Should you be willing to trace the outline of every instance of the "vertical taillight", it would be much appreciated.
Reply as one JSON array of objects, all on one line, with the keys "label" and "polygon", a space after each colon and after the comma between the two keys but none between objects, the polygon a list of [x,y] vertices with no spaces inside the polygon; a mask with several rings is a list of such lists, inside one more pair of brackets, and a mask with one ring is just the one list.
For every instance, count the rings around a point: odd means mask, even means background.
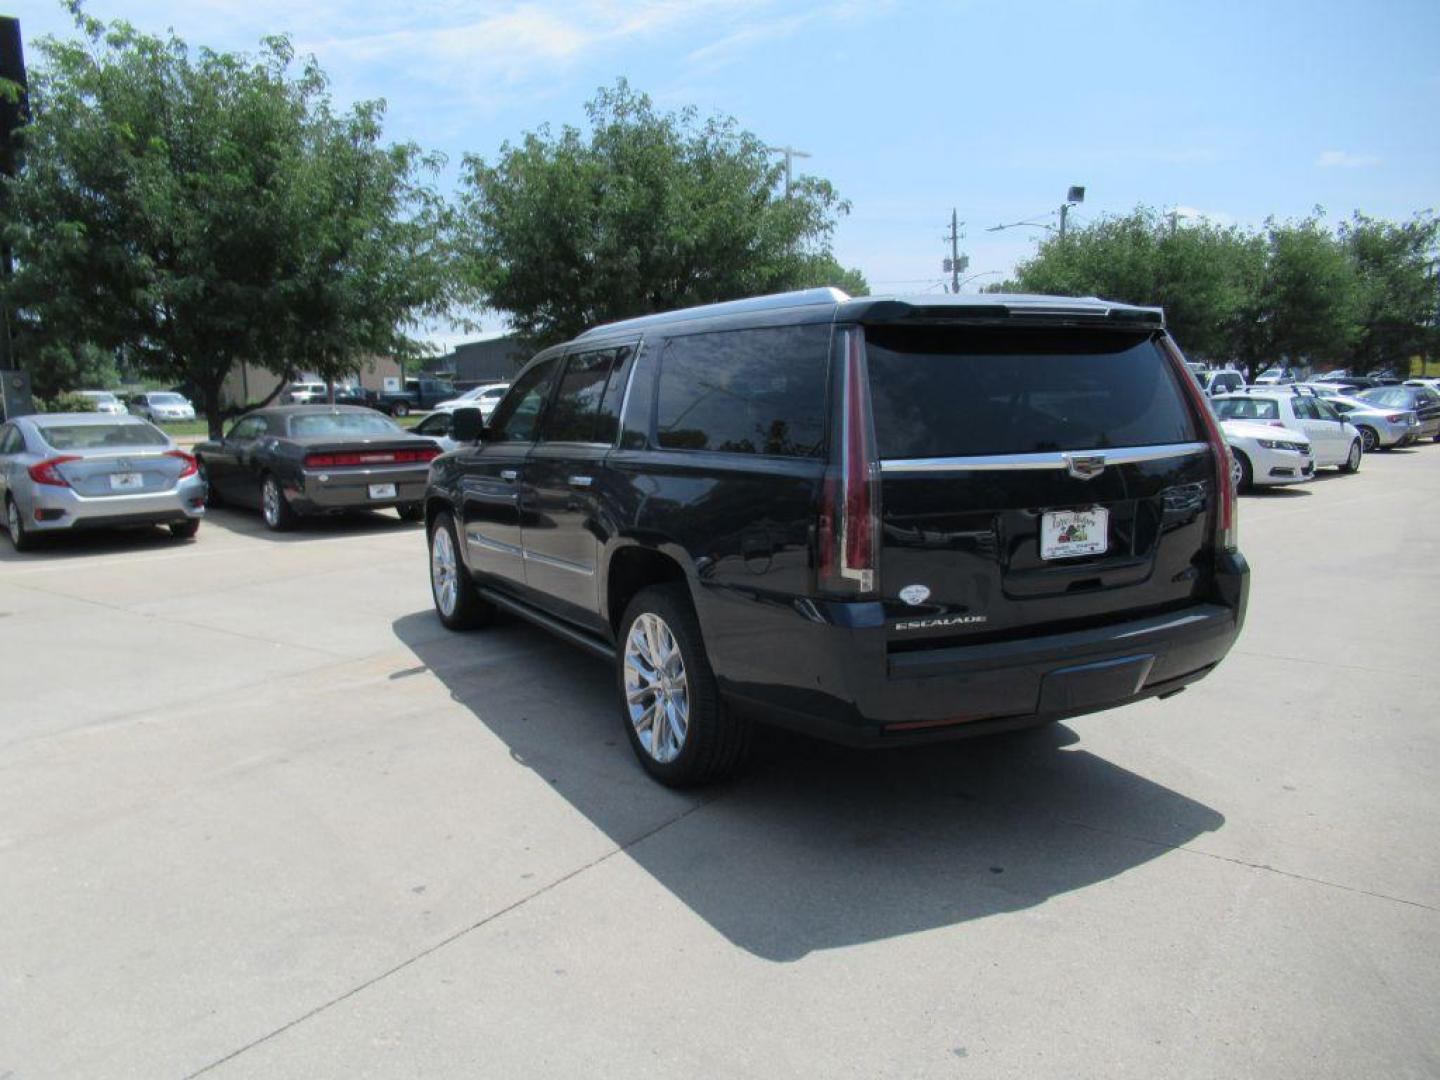
[{"label": "vertical taillight", "polygon": [[1189,398],[1194,412],[1204,428],[1214,461],[1219,505],[1216,529],[1216,543],[1225,550],[1238,551],[1238,517],[1237,496],[1231,468],[1231,456],[1227,441],[1216,417],[1198,383],[1185,364],[1184,357],[1170,338],[1161,336],[1160,340],[1177,380]]},{"label": "vertical taillight", "polygon": [[71,455],[62,455],[45,460],[30,466],[27,471],[32,481],[37,484],[61,487],[71,487],[70,483],[58,471],[60,466],[67,463],[81,460],[81,458]]},{"label": "vertical taillight", "polygon": [[182,469],[177,478],[182,479],[194,475],[198,472],[198,463],[194,457],[183,451],[167,451],[166,456],[177,459],[182,462]]},{"label": "vertical taillight", "polygon": [[831,461],[825,480],[819,539],[820,584],[823,590],[857,596],[873,594],[877,589],[880,498],[880,473],[870,402],[869,383],[863,335],[857,327],[839,331],[837,350],[838,359]]}]

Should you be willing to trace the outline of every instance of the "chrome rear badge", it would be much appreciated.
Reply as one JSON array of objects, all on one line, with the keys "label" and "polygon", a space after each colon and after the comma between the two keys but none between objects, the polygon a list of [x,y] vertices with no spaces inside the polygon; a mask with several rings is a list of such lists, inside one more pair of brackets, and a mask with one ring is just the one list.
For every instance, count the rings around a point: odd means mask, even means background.
[{"label": "chrome rear badge", "polygon": [[918,584],[911,584],[899,590],[899,596],[907,605],[916,606],[923,604],[931,595],[928,587]]},{"label": "chrome rear badge", "polygon": [[953,627],[982,624],[988,622],[988,617],[983,615],[964,615],[962,616],[939,617],[898,622],[895,626],[895,631],[903,631]]},{"label": "chrome rear badge", "polygon": [[1069,473],[1073,477],[1083,480],[1089,480],[1099,475],[1105,470],[1106,464],[1105,456],[1101,454],[1071,454],[1067,453],[1062,455]]}]

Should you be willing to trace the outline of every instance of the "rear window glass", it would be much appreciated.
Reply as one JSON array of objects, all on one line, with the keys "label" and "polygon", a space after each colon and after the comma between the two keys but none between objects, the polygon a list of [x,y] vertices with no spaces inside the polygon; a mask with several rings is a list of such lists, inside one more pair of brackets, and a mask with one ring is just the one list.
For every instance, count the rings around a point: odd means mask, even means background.
[{"label": "rear window glass", "polygon": [[349,436],[400,434],[401,429],[382,415],[368,411],[353,413],[326,413],[292,416],[289,420],[289,431],[292,436]]},{"label": "rear window glass", "polygon": [[657,409],[657,439],[660,447],[780,456],[811,457],[821,454],[825,433],[829,329],[828,324],[709,333],[671,339],[661,351]]},{"label": "rear window glass", "polygon": [[1102,331],[998,330],[937,327],[867,327],[866,335],[875,427],[882,459],[988,455],[1155,445],[1198,441],[1201,437],[1163,351],[1148,335]]},{"label": "rear window glass", "polygon": [[1399,388],[1377,388],[1363,391],[1358,395],[1362,400],[1392,408],[1412,409],[1416,406],[1415,391]]},{"label": "rear window glass", "polygon": [[167,436],[144,422],[129,424],[37,425],[42,437],[49,446],[60,451],[101,447],[145,447],[164,446],[168,444]]},{"label": "rear window glass", "polygon": [[1222,419],[1233,420],[1256,420],[1269,421],[1279,419],[1278,403],[1274,400],[1253,398],[1218,399],[1212,403],[1216,414]]}]

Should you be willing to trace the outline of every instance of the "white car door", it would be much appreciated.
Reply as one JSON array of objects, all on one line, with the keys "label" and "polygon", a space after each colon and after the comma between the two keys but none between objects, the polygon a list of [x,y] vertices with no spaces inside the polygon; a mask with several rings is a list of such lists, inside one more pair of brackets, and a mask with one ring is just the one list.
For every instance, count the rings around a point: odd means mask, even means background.
[{"label": "white car door", "polygon": [[1296,396],[1283,402],[1291,408],[1294,418],[1290,425],[1306,434],[1312,444],[1316,467],[1337,464],[1344,458],[1337,450],[1339,425],[1322,420],[1314,398],[1306,396]]},{"label": "white car door", "polygon": [[1359,433],[1348,424],[1344,417],[1328,402],[1322,399],[1315,399],[1314,404],[1322,421],[1330,431],[1334,446],[1335,464],[1347,462],[1351,445]]}]

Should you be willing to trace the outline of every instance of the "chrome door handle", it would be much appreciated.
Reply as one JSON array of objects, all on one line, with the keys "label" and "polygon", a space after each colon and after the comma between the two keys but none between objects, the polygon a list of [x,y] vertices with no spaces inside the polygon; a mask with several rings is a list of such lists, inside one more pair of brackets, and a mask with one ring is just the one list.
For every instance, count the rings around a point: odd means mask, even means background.
[{"label": "chrome door handle", "polygon": [[580,488],[588,488],[592,486],[594,477],[581,475],[573,475],[568,478],[568,482],[571,487]]},{"label": "chrome door handle", "polygon": [[499,474],[502,479],[508,482],[515,482],[518,478],[518,471],[513,469],[503,469]]}]

